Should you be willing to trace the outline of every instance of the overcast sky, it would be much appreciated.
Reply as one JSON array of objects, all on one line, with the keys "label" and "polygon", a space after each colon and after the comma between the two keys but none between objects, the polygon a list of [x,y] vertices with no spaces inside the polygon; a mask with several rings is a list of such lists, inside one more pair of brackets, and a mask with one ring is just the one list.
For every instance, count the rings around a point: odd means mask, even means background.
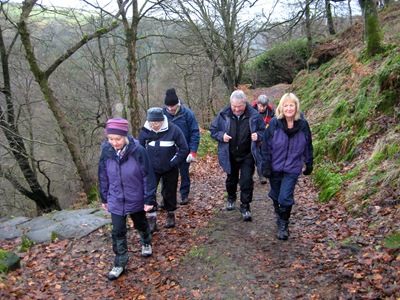
[{"label": "overcast sky", "polygon": [[[52,6],[69,8],[73,8],[90,9],[90,7],[80,0],[38,0],[38,4],[41,4],[47,6]],[[259,0],[252,9],[253,13],[262,11],[263,9],[265,14],[270,13],[273,5],[278,0]],[[105,5],[107,5],[106,10],[111,11],[116,10],[117,8],[116,0],[87,0],[104,8]],[[275,19],[285,18],[287,8],[277,7],[274,12]],[[357,1],[351,1],[352,11],[353,14],[359,14],[359,7]],[[331,6],[339,6],[347,9],[347,2],[339,2],[337,3],[331,2]],[[284,3],[289,2],[293,3],[293,1],[283,0],[279,0],[279,3]],[[12,2],[20,3],[24,0],[9,0]],[[144,0],[139,0],[139,4],[144,2]],[[249,13],[252,14],[251,10]]]},{"label": "overcast sky", "polygon": [[[79,0],[38,0],[37,4],[41,4],[45,6],[52,6],[70,8],[82,8],[87,9],[88,7],[85,3]],[[116,0],[90,0],[90,2],[95,4],[98,3],[100,7],[101,6],[108,5],[110,5],[106,7],[117,7],[116,2]],[[10,0],[10,2],[21,3],[24,1],[22,0]]]}]

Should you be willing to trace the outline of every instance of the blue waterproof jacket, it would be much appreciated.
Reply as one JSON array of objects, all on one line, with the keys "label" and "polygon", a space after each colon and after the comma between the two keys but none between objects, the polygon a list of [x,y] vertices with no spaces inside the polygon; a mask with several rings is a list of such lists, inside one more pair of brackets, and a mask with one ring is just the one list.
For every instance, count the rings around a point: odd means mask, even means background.
[{"label": "blue waterproof jacket", "polygon": [[313,167],[313,149],[311,132],[307,121],[303,118],[296,121],[294,127],[298,129],[291,138],[285,133],[284,124],[285,120],[274,117],[269,123],[267,128],[264,133],[262,144],[262,151],[263,167],[269,168],[273,171],[278,172],[292,173],[300,175],[304,164],[309,167]]},{"label": "blue waterproof jacket", "polygon": [[129,145],[127,143],[125,155],[120,159],[117,155],[115,150],[107,140],[102,145],[102,150],[98,168],[99,188],[102,203],[108,203],[108,212],[122,216],[144,210],[144,205],[155,205],[157,184],[153,169],[145,149],[140,145],[138,141],[131,136],[128,136]]},{"label": "blue waterproof jacket", "polygon": [[166,106],[163,107],[163,111],[165,116],[167,116],[168,120],[177,126],[181,129],[185,138],[189,148],[189,152],[197,152],[199,146],[200,140],[200,133],[198,124],[193,111],[183,105],[181,101],[179,103],[180,105],[178,110],[175,115],[171,115],[168,111]]},{"label": "blue waterproof jacket", "polygon": [[[231,117],[230,119],[231,110],[231,106],[229,103],[224,109],[220,111],[216,118],[209,128],[212,138],[218,141],[218,155],[219,163],[222,168],[227,174],[231,174],[231,169],[229,147],[229,143],[224,142],[223,139],[224,133],[228,132],[230,127]],[[252,134],[256,132],[258,136],[258,141],[251,141],[251,151],[256,163],[257,168],[261,167],[261,156],[260,147],[257,146],[261,140],[266,126],[264,121],[258,111],[253,108],[249,103],[246,103],[246,110],[250,113],[249,124],[250,130]]]},{"label": "blue waterproof jacket", "polygon": [[179,127],[169,122],[168,121],[166,116],[164,116],[164,123],[158,132],[154,132],[146,121],[139,134],[139,141],[142,146],[146,148],[155,173],[158,174],[163,174],[178,166],[181,162],[185,160],[188,154],[188,146],[184,136]]}]

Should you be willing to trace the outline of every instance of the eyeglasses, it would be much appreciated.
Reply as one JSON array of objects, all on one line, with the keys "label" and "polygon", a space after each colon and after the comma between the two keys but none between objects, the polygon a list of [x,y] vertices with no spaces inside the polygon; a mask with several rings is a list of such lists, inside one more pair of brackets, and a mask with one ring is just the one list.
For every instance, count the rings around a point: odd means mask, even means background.
[{"label": "eyeglasses", "polygon": [[163,121],[150,121],[149,124],[151,126],[157,126],[162,125]]}]

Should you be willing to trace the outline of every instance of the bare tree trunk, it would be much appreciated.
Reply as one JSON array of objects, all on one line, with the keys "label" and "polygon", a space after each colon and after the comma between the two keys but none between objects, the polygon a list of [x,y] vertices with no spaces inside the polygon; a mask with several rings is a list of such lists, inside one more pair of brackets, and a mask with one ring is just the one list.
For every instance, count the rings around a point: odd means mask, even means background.
[{"label": "bare tree trunk", "polygon": [[351,0],[348,0],[349,15],[350,19],[350,25],[354,24],[353,23],[353,19],[351,5]]},{"label": "bare tree trunk", "polygon": [[[10,154],[13,156],[18,165],[25,180],[24,182],[20,182],[18,178],[10,171],[6,169],[0,164],[0,174],[21,194],[35,202],[38,215],[54,210],[61,210],[58,198],[50,194],[50,180],[48,183],[47,195],[45,190],[41,185],[39,181],[37,172],[38,168],[33,165],[36,161],[28,152],[24,143],[24,140],[18,129],[18,123],[16,117],[11,88],[11,82],[9,66],[9,54],[11,49],[7,50],[3,37],[3,30],[0,24],[0,55],[1,61],[3,82],[4,86],[0,90],[5,97],[6,103],[6,111],[0,105],[0,125],[7,140]],[[14,44],[9,45],[12,48]]]},{"label": "bare tree trunk", "polygon": [[106,105],[107,106],[103,109],[105,110],[107,114],[107,118],[111,117],[112,115],[113,108],[112,106],[112,102],[110,96],[108,78],[106,70],[107,70],[106,61],[105,56],[104,56],[100,37],[99,36],[97,40],[98,42],[98,47],[100,56],[101,64],[101,72],[103,77],[103,81],[105,93]]},{"label": "bare tree trunk", "polygon": [[55,71],[58,66],[89,41],[106,33],[116,28],[116,23],[110,27],[94,33],[94,34],[83,37],[77,44],[68,49],[66,53],[52,64],[47,70],[43,71],[39,66],[32,45],[28,25],[28,21],[31,11],[38,0],[27,0],[23,2],[21,17],[17,27],[26,53],[26,57],[30,66],[31,71],[39,85],[47,103],[55,118],[61,131],[65,144],[66,144],[81,180],[85,193],[89,195],[96,184],[95,177],[91,176],[87,166],[83,160],[79,146],[79,142],[67,117],[63,111],[60,102],[50,87],[48,80],[50,75]]},{"label": "bare tree trunk", "polygon": [[213,104],[213,94],[216,78],[217,80],[217,77],[215,69],[216,68],[214,64],[212,70],[211,79],[209,85],[207,100],[207,108],[206,117],[204,123],[208,125],[212,124],[211,123],[211,120],[215,118],[216,114]]},{"label": "bare tree trunk", "polygon": [[332,14],[330,0],[325,0],[326,15],[327,19],[329,34],[332,35],[336,34],[334,26]]},{"label": "bare tree trunk", "polygon": [[312,53],[312,45],[313,41],[312,40],[311,23],[312,21],[310,15],[310,0],[306,0],[305,15],[306,19],[305,23],[307,42],[307,47],[308,57],[310,57]]},{"label": "bare tree trunk", "polygon": [[185,104],[187,107],[191,108],[189,95],[188,86],[188,77],[190,76],[186,71],[183,77],[184,82]]},{"label": "bare tree trunk", "polygon": [[138,68],[138,65],[136,57],[136,51],[137,33],[139,21],[138,2],[139,1],[133,0],[131,9],[132,9],[132,18],[130,23],[127,17],[125,8],[123,3],[119,1],[121,15],[124,28],[125,37],[126,41],[125,41],[127,49],[128,72],[128,76],[129,98],[128,107],[130,114],[130,121],[132,128],[132,134],[137,137],[141,128],[141,123],[138,99],[137,85],[136,76]]},{"label": "bare tree trunk", "polygon": [[382,47],[381,43],[382,39],[381,31],[379,23],[379,19],[378,14],[376,3],[374,0],[359,0],[359,4],[362,9],[364,20],[364,37],[367,42],[367,52],[369,56],[374,56],[382,51]]}]

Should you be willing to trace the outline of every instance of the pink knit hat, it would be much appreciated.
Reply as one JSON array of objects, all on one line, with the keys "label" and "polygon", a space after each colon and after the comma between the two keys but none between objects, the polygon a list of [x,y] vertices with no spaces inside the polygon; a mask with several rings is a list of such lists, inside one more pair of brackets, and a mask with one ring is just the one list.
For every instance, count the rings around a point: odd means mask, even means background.
[{"label": "pink knit hat", "polygon": [[120,118],[112,118],[107,121],[106,126],[105,133],[108,134],[114,134],[123,136],[127,136],[128,132],[128,121],[124,119]]}]

